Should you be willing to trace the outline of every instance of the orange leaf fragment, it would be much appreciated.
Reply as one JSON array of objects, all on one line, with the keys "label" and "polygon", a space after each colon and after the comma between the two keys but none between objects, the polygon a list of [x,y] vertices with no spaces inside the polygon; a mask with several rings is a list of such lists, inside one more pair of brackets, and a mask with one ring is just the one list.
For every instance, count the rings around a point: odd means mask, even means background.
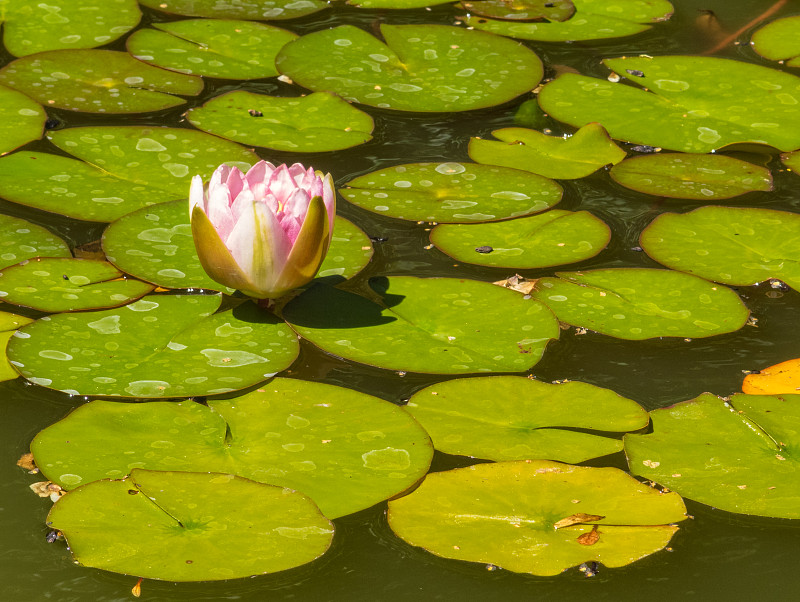
[{"label": "orange leaf fragment", "polygon": [[577,513],[558,521],[554,524],[554,528],[557,529],[574,525],[601,520],[606,517],[602,516],[582,513]]},{"label": "orange leaf fragment", "polygon": [[577,539],[579,544],[588,546],[593,545],[599,541],[599,535],[598,526],[595,524],[590,532],[581,534]]},{"label": "orange leaf fragment", "polygon": [[750,374],[745,377],[742,387],[742,391],[747,394],[762,395],[785,394],[800,394],[800,358],[779,363],[762,370],[757,374]]}]

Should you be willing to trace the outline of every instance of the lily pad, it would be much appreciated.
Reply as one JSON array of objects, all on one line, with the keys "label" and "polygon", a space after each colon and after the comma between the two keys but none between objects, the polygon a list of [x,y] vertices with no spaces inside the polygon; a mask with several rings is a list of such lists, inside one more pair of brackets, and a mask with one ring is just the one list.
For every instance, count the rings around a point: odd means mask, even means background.
[{"label": "lily pad", "polygon": [[198,19],[152,24],[157,29],[140,29],[127,39],[126,48],[137,59],[156,66],[182,73],[235,80],[256,79],[277,76],[278,72],[274,65],[275,56],[282,46],[299,36],[286,30],[255,22],[231,20]]},{"label": "lily pad", "polygon": [[621,162],[627,153],[615,144],[601,125],[591,122],[567,138],[546,135],[537,131],[518,127],[496,130],[491,133],[501,142],[471,138],[468,151],[471,158],[478,163],[504,166],[529,171],[546,177],[560,179],[576,179],[585,177],[606,165]]},{"label": "lily pad", "polygon": [[668,20],[674,10],[671,3],[665,0],[572,0],[574,7],[574,13],[569,19],[549,22],[515,22],[502,17],[487,19],[481,16],[469,16],[466,20],[467,25],[478,29],[516,38],[550,42],[581,41],[614,38],[633,35],[649,30],[651,23]]},{"label": "lily pad", "polygon": [[621,432],[644,428],[650,422],[647,412],[635,402],[606,389],[580,382],[550,384],[515,375],[455,379],[426,387],[411,396],[406,408],[431,436],[435,448],[441,452],[464,455],[498,461],[543,458],[565,462],[576,463],[623,450],[621,440],[563,428]]},{"label": "lily pad", "polygon": [[532,214],[548,209],[561,200],[562,190],[558,184],[546,178],[518,170],[502,167],[453,162],[439,163],[420,163],[401,165],[383,169],[361,176],[347,183],[348,188],[339,189],[339,193],[350,202],[375,213],[413,221],[458,222],[492,221]]},{"label": "lily pad", "polygon": [[6,215],[0,215],[0,270],[34,257],[71,257],[69,246],[61,239],[45,228],[22,219]]},{"label": "lily pad", "polygon": [[203,79],[157,68],[138,61],[126,53],[107,50],[53,50],[17,59],[0,69],[0,83],[19,90],[44,105],[63,109],[93,113],[123,114],[156,111],[182,105],[186,101],[175,95],[196,96],[203,90]]},{"label": "lily pad", "polygon": [[800,174],[800,152],[796,151],[795,152],[785,153],[780,156],[781,160],[783,164],[795,173]]},{"label": "lily pad", "polygon": [[152,471],[135,468],[127,479],[96,481],[67,494],[51,509],[47,519],[48,525],[63,532],[75,559],[80,565],[147,578],[182,582],[230,579],[276,572],[305,564],[321,556],[328,548],[333,538],[334,526],[305,495],[296,491],[255,482],[228,474]]},{"label": "lily pad", "polygon": [[[108,260],[124,272],[166,288],[193,288],[217,290],[233,294],[234,289],[222,286],[211,279],[203,269],[197,256],[189,222],[188,204],[184,199],[141,209],[125,216],[110,225],[103,234],[102,244]],[[344,278],[352,277],[367,265],[372,255],[372,247],[369,238],[351,222],[337,215],[332,241],[317,278],[337,276]]]},{"label": "lily pad", "polygon": [[370,284],[381,300],[377,303],[355,294],[326,286],[315,286],[287,304],[282,315],[299,334],[325,351],[346,359],[393,370],[448,374],[484,372],[520,372],[528,369],[539,361],[549,340],[559,338],[557,321],[543,304],[524,298],[516,292],[487,283],[463,279],[396,276],[374,279]]},{"label": "lily pad", "polygon": [[585,562],[596,561],[610,568],[627,565],[665,547],[678,527],[671,524],[686,519],[685,506],[677,494],[659,492],[615,468],[580,467],[540,460],[473,465],[467,468],[429,474],[419,488],[409,495],[389,502],[388,521],[393,531],[406,542],[447,558],[492,564],[515,572],[549,576]]},{"label": "lily pad", "polygon": [[283,322],[249,302],[216,314],[221,299],[219,295],[149,295],[140,300],[117,309],[56,315],[43,318],[17,332],[8,347],[8,357],[23,376],[33,383],[72,394],[156,398],[210,395],[242,389],[260,382],[289,366],[298,354],[298,344],[295,336]]},{"label": "lily pad", "polygon": [[640,268],[613,268],[573,272],[556,273],[557,278],[546,277],[538,280],[532,294],[534,298],[546,303],[561,321],[622,339],[637,340],[659,337],[701,338],[736,331],[745,324],[749,316],[748,309],[734,291],[691,275],[675,271]]},{"label": "lily pad", "polygon": [[2,350],[2,356],[0,356],[0,381],[5,381],[17,378],[19,374],[13,367],[7,359],[5,351],[9,340],[17,329],[33,322],[33,319],[23,316],[7,312],[0,312],[0,350]]},{"label": "lily pad", "polygon": [[334,94],[321,92],[299,97],[275,97],[243,91],[234,91],[214,98],[201,107],[192,108],[187,114],[187,120],[201,130],[244,144],[294,152],[322,152],[339,150],[359,145],[371,140],[374,123],[371,117]]},{"label": "lily pad", "polygon": [[209,401],[207,406],[190,401],[129,404],[97,400],[77,408],[70,415],[39,433],[30,445],[38,466],[49,479],[67,489],[110,476],[118,479],[133,467],[158,470],[227,471],[254,480],[297,489],[309,495],[331,519],[367,508],[412,486],[427,473],[433,452],[429,437],[416,421],[394,404],[348,389],[325,384],[277,377],[257,390],[236,398]]},{"label": "lily pad", "polygon": [[369,9],[412,9],[439,5],[451,2],[453,0],[347,0],[347,4],[360,8]]},{"label": "lily pad", "polygon": [[632,83],[645,87],[647,91],[627,85],[570,73],[565,73],[544,87],[538,97],[542,108],[557,120],[579,127],[591,122],[600,122],[614,139],[693,153],[706,153],[734,143],[752,142],[768,144],[786,152],[800,147],[800,113],[795,109],[800,95],[800,78],[763,66],[726,59],[694,56],[641,56],[603,60],[608,68],[629,78]]},{"label": "lily pad", "polygon": [[769,169],[723,155],[704,155],[667,153],[637,156],[623,161],[612,168],[610,174],[615,181],[626,187],[643,193],[675,198],[703,200],[726,199],[753,191],[771,191],[774,187]]},{"label": "lily pad", "polygon": [[223,19],[273,20],[290,19],[312,14],[328,7],[328,3],[322,0],[230,0],[223,2],[216,0],[139,0],[140,4],[149,8],[169,13],[187,16],[208,17]]},{"label": "lily pad", "polygon": [[0,159],[0,196],[14,202],[80,219],[94,221],[111,221],[146,206],[187,197],[191,178],[196,173],[207,179],[223,161],[245,170],[260,159],[255,153],[236,144],[211,135],[189,129],[134,126],[99,126],[66,129],[50,133],[48,137],[54,144],[83,161],[46,153],[21,151]]},{"label": "lily pad", "polygon": [[792,359],[748,374],[745,378],[742,387],[743,393],[754,395],[766,395],[797,394],[800,390],[800,359]]},{"label": "lily pad", "polygon": [[707,392],[695,399],[650,412],[654,432],[646,435],[626,434],[624,442],[630,468],[633,473],[655,481],[688,498],[731,512],[786,518],[800,518],[797,500],[800,495],[800,461],[794,451],[800,442],[800,395],[767,396],[735,395],[727,402]]},{"label": "lily pad", "polygon": [[738,208],[710,206],[699,208],[685,214],[664,213],[658,216],[642,233],[640,240],[643,249],[655,260],[674,269],[698,275],[709,280],[735,285],[751,285],[773,278],[779,279],[800,291],[800,215],[788,212],[753,208]]},{"label": "lily pad", "polygon": [[478,15],[498,19],[516,21],[523,21],[545,19],[558,22],[567,20],[575,11],[575,6],[571,0],[478,0],[470,1],[464,0],[456,5],[468,11],[472,15]]},{"label": "lily pad", "polygon": [[0,298],[7,303],[28,307],[47,313],[114,307],[126,304],[151,292],[155,286],[136,280],[122,278],[123,274],[108,262],[85,259],[59,258],[36,258],[4,269],[0,274]]},{"label": "lily pad", "polygon": [[437,25],[383,25],[380,30],[386,44],[356,26],[345,25],[308,34],[283,47],[276,60],[276,67],[298,84],[315,91],[333,91],[347,100],[381,108],[425,112],[454,112],[493,106],[510,100],[534,88],[540,80],[543,72],[541,61],[531,50],[513,41],[501,37],[456,27]]},{"label": "lily pad", "polygon": [[31,141],[41,138],[47,118],[46,113],[40,105],[24,94],[4,86],[0,86],[0,155],[5,154]]},{"label": "lily pad", "polygon": [[447,224],[435,226],[429,239],[438,248],[456,260],[480,265],[524,269],[568,264],[594,257],[605,248],[611,237],[611,231],[603,221],[586,211],[577,212],[553,210],[540,215],[486,224]]},{"label": "lily pad", "polygon": [[791,16],[772,21],[754,32],[751,39],[753,50],[765,58],[777,61],[786,61],[786,65],[793,67],[800,67],[800,16]]},{"label": "lily pad", "polygon": [[10,53],[16,56],[22,56],[40,52],[61,49],[86,49],[106,44],[118,38],[139,24],[141,13],[136,0],[51,0],[44,2],[40,0],[0,0],[0,11],[3,23],[3,42]]}]

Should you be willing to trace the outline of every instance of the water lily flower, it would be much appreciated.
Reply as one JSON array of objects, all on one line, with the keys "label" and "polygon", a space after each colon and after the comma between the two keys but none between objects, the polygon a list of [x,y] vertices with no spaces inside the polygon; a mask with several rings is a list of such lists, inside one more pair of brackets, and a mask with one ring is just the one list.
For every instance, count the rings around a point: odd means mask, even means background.
[{"label": "water lily flower", "polygon": [[335,194],[330,174],[324,175],[300,164],[276,166],[261,160],[245,173],[234,167],[223,165],[216,169],[206,189],[200,176],[193,177],[190,192],[190,221],[196,249],[203,268],[217,282],[259,299],[277,298],[313,279],[325,256],[331,240],[335,215]]}]

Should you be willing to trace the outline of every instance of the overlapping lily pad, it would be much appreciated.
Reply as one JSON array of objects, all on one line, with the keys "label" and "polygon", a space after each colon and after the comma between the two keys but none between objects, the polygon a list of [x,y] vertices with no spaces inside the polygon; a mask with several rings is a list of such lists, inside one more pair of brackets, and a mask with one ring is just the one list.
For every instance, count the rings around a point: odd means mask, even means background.
[{"label": "overlapping lily pad", "polygon": [[13,89],[0,85],[0,155],[5,154],[31,141],[41,138],[47,118],[46,113],[40,105],[24,94]]},{"label": "overlapping lily pad", "polygon": [[45,51],[61,49],[92,48],[109,43],[127,32],[138,24],[141,14],[136,0],[49,0],[45,3],[38,0],[0,0],[0,18],[3,22],[3,42],[10,53],[17,57]]},{"label": "overlapping lily pad", "polygon": [[9,343],[8,357],[24,377],[36,384],[74,394],[152,398],[164,398],[216,394],[242,389],[262,381],[289,366],[298,354],[298,343],[292,331],[283,322],[249,302],[215,314],[220,304],[220,295],[149,295],[140,300],[117,309],[56,315],[43,318],[17,332]]},{"label": "overlapping lily pad", "polygon": [[546,303],[561,321],[622,339],[639,340],[657,337],[680,337],[684,338],[705,337],[736,331],[747,322],[749,311],[739,297],[730,289],[681,272],[641,268],[614,268],[585,271],[557,273],[558,278],[547,277],[539,279],[532,294],[534,298]]},{"label": "overlapping lily pad", "polygon": [[664,213],[658,216],[642,233],[640,241],[647,254],[668,267],[697,275],[710,280],[735,285],[751,285],[773,278],[779,279],[800,291],[800,215],[788,212],[754,208],[738,208],[710,206],[699,208],[685,214]]},{"label": "overlapping lily pad", "polygon": [[498,19],[516,21],[523,21],[545,19],[558,22],[567,20],[575,11],[575,6],[571,0],[477,0],[471,1],[463,0],[457,4],[471,14]]},{"label": "overlapping lily pad", "polygon": [[758,65],[720,58],[689,56],[640,56],[603,60],[607,67],[647,90],[605,80],[566,73],[544,87],[539,96],[540,106],[554,118],[577,127],[592,122],[600,122],[614,139],[693,153],[705,153],[734,143],[749,142],[763,143],[787,152],[800,147],[800,113],[795,109],[800,95],[800,77]]},{"label": "overlapping lily pad", "polygon": [[469,16],[466,20],[467,24],[478,29],[516,38],[552,42],[606,39],[632,35],[649,30],[652,23],[667,20],[673,13],[673,6],[667,0],[572,0],[575,11],[570,19],[547,22],[521,22],[500,18],[490,19],[480,16]]},{"label": "overlapping lily pad", "polygon": [[560,179],[575,179],[587,176],[606,165],[621,162],[627,154],[612,141],[603,127],[596,123],[589,123],[567,138],[546,135],[537,131],[525,128],[505,128],[491,132],[499,141],[484,140],[479,138],[470,138],[469,155],[474,161],[485,164],[498,165],[529,171],[546,177]]},{"label": "overlapping lily pad", "polygon": [[59,258],[39,258],[2,269],[0,273],[0,297],[5,302],[32,308],[48,313],[114,307],[128,303],[152,291],[154,286],[137,280],[122,278],[123,274],[108,262],[85,259]]},{"label": "overlapping lily pad", "polygon": [[95,401],[80,407],[64,419],[40,432],[30,446],[38,466],[47,477],[66,489],[111,476],[118,479],[134,467],[157,470],[226,471],[258,481],[297,489],[310,496],[330,519],[364,509],[407,489],[426,474],[433,452],[427,433],[405,412],[393,404],[352,390],[308,381],[276,378],[257,390],[237,398],[209,401],[207,406],[190,401],[135,404]]},{"label": "overlapping lily pad", "polygon": [[17,329],[33,322],[33,319],[23,316],[7,312],[0,312],[0,349],[3,352],[0,361],[0,382],[17,378],[19,374],[8,361],[5,352],[7,344]]},{"label": "overlapping lily pad", "polygon": [[48,525],[63,532],[76,561],[81,565],[152,579],[175,581],[200,581],[239,578],[281,571],[310,562],[324,553],[332,541],[334,528],[309,498],[299,492],[260,483],[223,473],[163,472],[134,468],[126,479],[96,481],[67,494],[51,510],[47,519]]},{"label": "overlapping lily pad", "polygon": [[685,497],[731,512],[787,518],[800,518],[797,500],[800,495],[800,462],[795,451],[800,441],[800,395],[763,396],[735,395],[727,402],[707,392],[695,399],[650,412],[654,431],[647,435],[625,435],[624,443],[631,471],[680,493]]},{"label": "overlapping lily pad", "polygon": [[187,16],[208,17],[223,19],[273,20],[291,19],[315,13],[327,7],[328,3],[321,0],[233,0],[229,2],[221,2],[217,0],[138,0],[144,6],[169,13]]},{"label": "overlapping lily pad", "polygon": [[[145,208],[125,216],[108,227],[103,235],[102,245],[109,261],[125,272],[143,280],[168,288],[189,289],[196,288],[218,290],[229,293],[235,291],[212,280],[204,271],[197,256],[189,222],[188,204],[184,199]],[[350,278],[366,266],[372,255],[372,247],[369,238],[351,222],[337,215],[331,245],[320,269],[318,277],[335,277]]]},{"label": "overlapping lily pad", "polygon": [[745,377],[742,386],[742,391],[747,394],[755,395],[798,394],[800,390],[800,359],[791,359],[750,373]]},{"label": "overlapping lily pad", "polygon": [[72,257],[68,244],[45,228],[22,219],[6,215],[0,215],[0,270],[27,259],[35,257]]},{"label": "overlapping lily pad", "polygon": [[751,40],[752,47],[760,55],[770,60],[783,61],[790,67],[800,67],[800,16],[790,16],[775,20],[762,27],[753,33]]},{"label": "overlapping lily pad", "polygon": [[622,447],[622,440],[570,429],[581,429],[618,432],[636,430],[647,426],[649,420],[647,412],[635,402],[606,389],[580,382],[550,384],[519,376],[498,376],[456,379],[429,386],[417,392],[410,399],[406,408],[422,425],[431,437],[435,448],[445,453],[465,455],[493,460],[547,459],[575,463],[620,451]]},{"label": "overlapping lily pad", "polygon": [[542,75],[542,64],[538,57],[526,47],[502,37],[456,27],[436,25],[383,25],[381,31],[385,44],[356,26],[344,25],[308,34],[283,47],[276,60],[277,68],[301,86],[317,91],[333,91],[347,100],[381,108],[425,112],[454,112],[493,106],[508,101],[530,90],[538,84]]},{"label": "overlapping lily pad", "polygon": [[180,96],[195,96],[201,92],[204,84],[200,78],[154,67],[138,61],[126,53],[107,50],[54,50],[20,58],[0,69],[0,83],[23,92],[44,105],[63,109],[93,113],[121,114],[157,111],[186,103]]},{"label": "overlapping lily pad", "polygon": [[324,152],[349,148],[371,140],[374,124],[371,117],[335,95],[327,92],[320,92],[298,97],[275,97],[243,91],[234,91],[214,98],[201,107],[191,109],[187,114],[187,120],[201,130],[244,144],[264,147],[283,151],[302,152]]},{"label": "overlapping lily pad", "polygon": [[457,222],[479,222],[505,219],[544,211],[560,201],[563,190],[558,184],[546,178],[514,169],[503,167],[453,162],[439,163],[420,163],[400,165],[375,171],[350,181],[339,193],[347,200],[372,212],[413,221]]},{"label": "overlapping lily pad", "polygon": [[286,30],[255,22],[231,20],[198,19],[154,24],[154,29],[140,29],[127,39],[126,47],[135,58],[155,66],[183,73],[226,79],[242,80],[272,77],[279,75],[274,65],[275,57],[282,46],[299,36]]},{"label": "overlapping lily pad", "polygon": [[623,161],[612,168],[610,174],[613,179],[622,185],[637,191],[666,197],[701,200],[726,199],[753,191],[771,191],[773,187],[772,177],[768,169],[735,158],[717,154],[709,155],[667,153],[637,156]]},{"label": "overlapping lily pad", "polygon": [[367,9],[410,9],[434,6],[451,2],[453,0],[347,0],[347,4]]},{"label": "overlapping lily pad", "polygon": [[454,278],[421,278],[406,276],[373,279],[370,284],[379,297],[378,302],[328,286],[315,286],[286,305],[282,315],[300,335],[331,354],[351,360],[392,370],[450,374],[485,372],[518,372],[526,370],[538,362],[549,339],[558,339],[559,327],[551,312],[542,304],[511,291],[488,283]]},{"label": "overlapping lily pad", "polygon": [[260,159],[255,153],[236,144],[208,134],[187,129],[133,126],[99,126],[67,129],[51,132],[48,136],[55,145],[77,157],[80,161],[53,154],[30,151],[21,151],[0,159],[0,196],[11,201],[88,221],[112,221],[139,208],[188,196],[189,184],[193,175],[199,174],[206,180],[223,161],[245,170]]},{"label": "overlapping lily pad", "polygon": [[516,572],[548,576],[585,562],[596,561],[608,567],[624,566],[664,548],[678,528],[673,523],[686,519],[685,506],[676,493],[665,494],[639,482],[618,469],[579,467],[542,460],[476,464],[467,468],[429,474],[419,488],[409,495],[389,502],[388,521],[393,531],[407,542],[443,557],[491,564]]},{"label": "overlapping lily pad", "polygon": [[789,168],[795,173],[800,174],[800,152],[796,151],[795,152],[785,153],[781,155],[781,160],[784,165]]},{"label": "overlapping lily pad", "polygon": [[611,231],[603,221],[586,211],[575,212],[558,210],[553,210],[539,215],[494,223],[480,224],[445,224],[436,226],[430,234],[431,242],[438,248],[458,261],[481,265],[524,269],[568,264],[594,257],[605,248],[611,237]]}]

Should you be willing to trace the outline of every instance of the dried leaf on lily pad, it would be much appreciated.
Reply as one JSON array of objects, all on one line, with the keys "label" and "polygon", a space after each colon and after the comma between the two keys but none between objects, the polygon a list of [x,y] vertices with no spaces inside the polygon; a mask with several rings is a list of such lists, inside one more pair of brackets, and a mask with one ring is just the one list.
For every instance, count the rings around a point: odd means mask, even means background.
[{"label": "dried leaf on lily pad", "polygon": [[140,4],[150,8],[168,13],[187,16],[208,17],[222,19],[271,20],[291,19],[311,14],[320,11],[328,6],[327,2],[319,0],[235,0],[228,2],[222,2],[218,0],[139,0]]},{"label": "dried leaf on lily pad", "polygon": [[330,519],[367,508],[410,487],[426,474],[433,452],[429,438],[420,425],[396,405],[350,389],[306,381],[278,378],[240,397],[208,401],[206,406],[192,401],[133,404],[97,400],[81,406],[65,418],[38,433],[30,447],[44,475],[67,489],[106,477],[122,478],[133,466],[155,470],[226,471],[251,479],[300,490],[313,499]]},{"label": "dried leaf on lily pad", "polygon": [[800,495],[800,461],[795,450],[800,446],[800,395],[781,395],[767,396],[736,394],[726,401],[707,392],[695,399],[650,412],[654,432],[646,435],[630,434],[624,436],[625,450],[631,472],[656,482],[690,499],[730,512],[784,518],[800,519],[800,507],[797,502]]},{"label": "dried leaf on lily pad", "polygon": [[531,129],[515,127],[496,130],[491,133],[498,141],[471,138],[469,145],[469,156],[478,163],[504,166],[529,171],[546,177],[558,179],[576,179],[585,177],[606,165],[620,163],[627,154],[610,139],[604,127],[597,123],[591,123],[582,127],[570,137],[551,136]]},{"label": "dried leaf on lily pad", "polygon": [[650,257],[671,268],[729,285],[750,285],[776,278],[796,289],[800,289],[800,215],[790,212],[756,208],[739,208],[715,206],[704,206],[684,214],[662,213],[640,235],[641,246]]},{"label": "dried leaf on lily pad", "polygon": [[[516,572],[545,576],[554,575],[584,562],[595,561],[610,567],[624,566],[664,548],[678,529],[674,524],[686,518],[684,503],[676,493],[664,493],[644,485],[619,469],[580,467],[542,460],[482,464],[428,475],[420,487],[408,495],[389,502],[388,521],[393,531],[409,544],[422,547],[436,555],[454,559],[492,564]],[[555,527],[579,513],[602,516],[595,521]],[[593,545],[582,545],[580,538],[594,531],[597,537]]]},{"label": "dried leaf on lily pad", "polygon": [[433,221],[443,223],[465,223],[501,220],[544,211],[561,201],[562,189],[557,183],[547,178],[525,171],[498,166],[453,162],[438,163],[419,163],[399,165],[371,172],[347,182],[346,187],[338,190],[339,194],[352,203],[375,213],[413,221]]},{"label": "dried leaf on lily pad", "polygon": [[333,538],[334,526],[308,497],[296,491],[253,481],[229,474],[156,471],[134,468],[125,480],[103,480],[90,483],[63,496],[48,514],[47,524],[63,533],[75,560],[81,565],[146,578],[181,582],[232,579],[277,572],[308,563],[325,553]]},{"label": "dried leaf on lily pad", "polygon": [[749,374],[744,379],[742,389],[743,393],[754,395],[769,395],[796,394],[800,393],[800,359],[791,359]]},{"label": "dried leaf on lily pad", "polygon": [[284,306],[283,316],[296,332],[328,353],[351,360],[392,370],[448,374],[487,372],[522,372],[539,361],[549,340],[559,338],[559,328],[554,316],[543,304],[489,283],[457,278],[422,278],[407,276],[374,278],[369,284],[379,297],[375,301],[334,287],[318,285],[307,290]]},{"label": "dried leaf on lily pad", "polygon": [[429,386],[414,394],[405,407],[422,425],[430,435],[437,451],[500,461],[539,458],[576,463],[622,450],[621,440],[595,434],[589,431],[631,431],[646,427],[649,421],[647,412],[635,402],[612,391],[581,382],[550,384],[515,375],[455,379]]},{"label": "dried leaf on lily pad", "polygon": [[800,16],[789,16],[772,21],[754,32],[751,39],[752,48],[760,55],[768,59],[778,61],[786,61],[786,65],[793,67],[800,67]]},{"label": "dried leaf on lily pad", "polygon": [[707,337],[735,331],[744,326],[749,316],[749,311],[737,294],[728,288],[682,272],[642,268],[613,268],[573,272],[558,272],[555,277],[538,278],[532,297],[546,303],[561,321],[622,339],[637,340],[659,337]]},{"label": "dried leaf on lily pad", "polygon": [[39,385],[73,394],[152,398],[165,398],[216,394],[242,389],[263,381],[289,366],[298,354],[298,342],[295,335],[284,322],[250,302],[216,313],[221,301],[220,295],[148,295],[133,303],[116,309],[60,314],[42,318],[15,333],[8,347],[8,358],[26,379]]}]

